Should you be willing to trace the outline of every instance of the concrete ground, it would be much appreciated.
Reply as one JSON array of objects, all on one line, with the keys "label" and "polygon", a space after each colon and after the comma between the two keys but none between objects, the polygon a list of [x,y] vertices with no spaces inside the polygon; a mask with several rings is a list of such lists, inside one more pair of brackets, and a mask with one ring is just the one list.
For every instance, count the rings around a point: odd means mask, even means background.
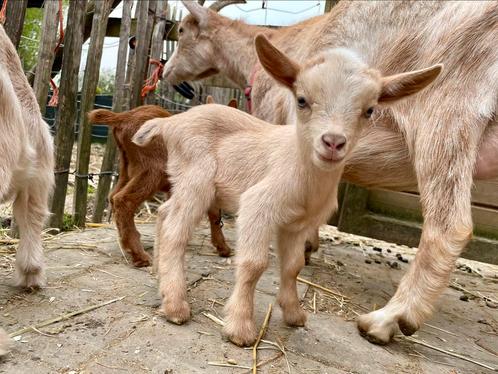
[{"label": "concrete ground", "polygon": [[[27,293],[11,287],[14,246],[0,244],[0,270],[3,279],[0,288],[0,325],[9,333],[14,333],[25,327],[35,326],[36,330],[24,332],[14,338],[13,349],[0,363],[1,373],[247,373],[252,365],[252,352],[223,341],[220,335],[221,325],[206,316],[222,317],[222,306],[233,288],[234,268],[232,259],[217,258],[210,244],[207,224],[196,231],[187,256],[189,296],[193,314],[191,321],[182,327],[170,324],[158,313],[159,299],[154,276],[150,274],[150,268],[136,269],[127,264],[116,241],[116,231],[112,226],[59,235],[45,241],[48,271],[48,285],[43,290]],[[324,287],[341,292],[350,299],[345,300],[303,283],[298,284],[303,305],[310,312],[306,328],[288,328],[283,324],[280,309],[275,305],[265,338],[258,355],[260,373],[387,373],[489,373],[493,371],[400,337],[384,348],[371,344],[358,335],[354,321],[356,314],[384,305],[393,293],[413,254],[408,248],[339,233],[330,226],[321,231],[321,250],[312,257],[312,264],[302,271],[301,277]],[[414,337],[417,342],[424,342],[434,347],[465,356],[493,368],[498,368],[498,309],[491,299],[498,299],[498,267],[462,261],[452,277],[453,287],[446,290],[439,303],[434,317]],[[271,264],[258,285],[256,297],[256,318],[259,326],[262,322],[269,304],[274,302],[279,283],[276,260],[273,255]],[[42,322],[112,300],[110,304],[36,328]],[[154,224],[139,225],[143,241],[150,249],[153,242]],[[233,246],[235,233],[231,221],[223,227],[229,243]],[[275,345],[285,348],[285,357]],[[233,367],[216,366],[212,364],[238,365]]]}]

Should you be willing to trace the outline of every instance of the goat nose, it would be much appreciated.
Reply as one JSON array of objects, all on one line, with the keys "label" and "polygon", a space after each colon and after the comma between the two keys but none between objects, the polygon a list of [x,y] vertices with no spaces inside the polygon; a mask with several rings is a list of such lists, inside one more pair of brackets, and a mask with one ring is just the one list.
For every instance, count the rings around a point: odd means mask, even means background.
[{"label": "goat nose", "polygon": [[335,150],[340,151],[345,146],[346,142],[346,137],[342,135],[330,134],[324,134],[321,138],[326,147],[332,150]]}]

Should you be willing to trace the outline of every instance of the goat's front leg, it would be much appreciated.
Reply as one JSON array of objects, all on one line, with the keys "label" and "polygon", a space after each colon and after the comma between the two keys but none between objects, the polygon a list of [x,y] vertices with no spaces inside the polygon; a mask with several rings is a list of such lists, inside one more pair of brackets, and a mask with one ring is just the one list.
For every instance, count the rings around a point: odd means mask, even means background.
[{"label": "goat's front leg", "polygon": [[20,239],[16,255],[16,285],[29,288],[37,288],[44,285],[44,258],[42,244],[42,232],[44,223],[49,214],[48,205],[48,199],[50,191],[49,178],[45,184],[41,183],[27,187],[19,191],[13,205],[13,213],[19,227]]},{"label": "goat's front leg", "polygon": [[300,305],[297,289],[296,279],[305,264],[305,257],[302,250],[306,237],[304,232],[290,232],[280,228],[278,235],[278,252],[280,259],[280,272],[281,279],[280,288],[277,300],[283,312],[283,318],[287,325],[294,326],[304,326],[306,321],[306,314]]},{"label": "goat's front leg", "polygon": [[387,344],[395,333],[398,326],[405,335],[410,335],[417,331],[432,312],[434,302],[443,291],[447,285],[456,261],[472,234],[471,199],[472,174],[475,161],[479,134],[469,134],[463,129],[448,126],[450,133],[433,136],[444,139],[444,143],[422,139],[417,144],[417,155],[438,155],[428,160],[421,156],[414,162],[418,175],[424,221],[422,235],[416,256],[407,273],[403,278],[395,294],[384,308],[359,317],[358,326],[361,333],[372,343]]},{"label": "goat's front leg", "polygon": [[225,321],[224,334],[230,341],[239,346],[249,346],[256,340],[257,332],[253,316],[255,287],[258,281],[268,264],[268,256],[272,227],[268,209],[257,209],[265,205],[258,201],[259,193],[253,193],[257,190],[250,190],[242,195],[237,223],[238,227],[238,236],[236,252],[236,278],[234,290],[225,308],[226,317]]}]

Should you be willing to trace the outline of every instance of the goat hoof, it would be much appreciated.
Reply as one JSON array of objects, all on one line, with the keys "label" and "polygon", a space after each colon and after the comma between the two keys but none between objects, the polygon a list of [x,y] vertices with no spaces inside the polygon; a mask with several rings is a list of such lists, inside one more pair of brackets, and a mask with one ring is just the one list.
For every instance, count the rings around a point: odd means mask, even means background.
[{"label": "goat hoof", "polygon": [[136,267],[146,267],[151,265],[151,260],[150,256],[146,253],[145,253],[139,257],[134,257],[133,260],[133,266]]},{"label": "goat hoof", "polygon": [[307,313],[300,307],[298,307],[291,311],[285,311],[284,314],[284,319],[285,323],[289,326],[297,327],[301,327],[305,326],[307,319]]},{"label": "goat hoof", "polygon": [[217,247],[217,252],[220,257],[230,257],[231,255],[231,251],[230,247],[226,246],[219,246],[221,247]]},{"label": "goat hoof", "polygon": [[252,321],[246,321],[244,322],[239,322],[232,325],[228,323],[225,326],[223,332],[223,336],[234,344],[240,347],[245,347],[253,345],[256,340],[257,336],[256,330]]},{"label": "goat hoof", "polygon": [[190,319],[190,308],[187,301],[180,301],[182,302],[173,303],[169,302],[167,303],[163,303],[162,307],[162,311],[163,311],[166,318],[170,322],[179,325],[183,324]]},{"label": "goat hoof", "polygon": [[28,270],[21,270],[17,269],[16,276],[15,275],[16,280],[15,284],[19,287],[30,289],[38,289],[44,286],[45,284],[44,271],[43,267],[39,267],[35,268],[33,267]]},{"label": "goat hoof", "polygon": [[405,317],[400,317],[398,321],[398,326],[402,333],[406,336],[410,336],[414,334],[420,327],[414,322]]},{"label": "goat hoof", "polygon": [[375,344],[384,345],[389,343],[396,331],[397,325],[396,321],[389,316],[381,309],[365,315],[359,316],[357,324],[360,334],[370,342]]}]

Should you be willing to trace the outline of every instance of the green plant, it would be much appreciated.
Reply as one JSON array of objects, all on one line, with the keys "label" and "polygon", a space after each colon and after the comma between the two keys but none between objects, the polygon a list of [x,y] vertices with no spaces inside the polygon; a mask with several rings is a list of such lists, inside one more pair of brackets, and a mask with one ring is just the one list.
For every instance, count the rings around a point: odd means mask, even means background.
[{"label": "green plant", "polygon": [[63,219],[62,231],[70,231],[73,229],[74,225],[74,220],[72,215],[64,212]]}]

